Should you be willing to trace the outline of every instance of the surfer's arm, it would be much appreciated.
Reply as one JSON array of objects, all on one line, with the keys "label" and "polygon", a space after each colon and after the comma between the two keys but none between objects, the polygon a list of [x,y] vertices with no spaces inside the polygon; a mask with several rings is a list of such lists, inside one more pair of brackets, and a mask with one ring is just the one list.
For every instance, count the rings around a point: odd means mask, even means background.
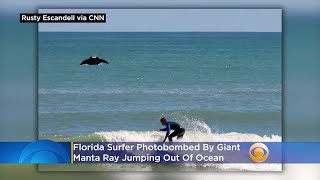
[{"label": "surfer's arm", "polygon": [[169,121],[166,125],[166,128],[160,129],[162,131],[166,131],[166,136],[164,140],[162,141],[165,142],[165,141],[169,135],[170,133],[170,125]]},{"label": "surfer's arm", "polygon": [[162,129],[159,130],[161,131],[166,131],[166,135],[167,137],[170,133],[170,124],[169,121],[166,125],[166,127]]}]

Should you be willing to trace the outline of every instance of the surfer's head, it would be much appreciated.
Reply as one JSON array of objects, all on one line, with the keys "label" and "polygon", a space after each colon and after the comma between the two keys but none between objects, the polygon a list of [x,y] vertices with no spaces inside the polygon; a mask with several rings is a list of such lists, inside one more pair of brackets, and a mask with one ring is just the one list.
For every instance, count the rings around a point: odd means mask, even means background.
[{"label": "surfer's head", "polygon": [[162,117],[160,120],[160,121],[162,125],[166,125],[167,121],[166,118]]}]

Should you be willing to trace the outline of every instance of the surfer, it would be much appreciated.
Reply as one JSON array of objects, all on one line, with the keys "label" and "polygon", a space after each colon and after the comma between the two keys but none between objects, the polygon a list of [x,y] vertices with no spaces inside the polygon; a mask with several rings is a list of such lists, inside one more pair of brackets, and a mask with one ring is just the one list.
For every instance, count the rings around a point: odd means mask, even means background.
[{"label": "surfer", "polygon": [[[185,132],[185,130],[182,126],[175,122],[169,121],[167,121],[167,119],[163,117],[160,120],[161,124],[167,127],[160,129],[156,129],[159,131],[166,131],[166,136],[163,142],[165,142],[168,137],[170,143],[171,141],[172,143],[172,138],[176,136],[177,136],[177,139],[181,139],[183,136]],[[175,131],[170,134],[170,131],[171,129]]]}]

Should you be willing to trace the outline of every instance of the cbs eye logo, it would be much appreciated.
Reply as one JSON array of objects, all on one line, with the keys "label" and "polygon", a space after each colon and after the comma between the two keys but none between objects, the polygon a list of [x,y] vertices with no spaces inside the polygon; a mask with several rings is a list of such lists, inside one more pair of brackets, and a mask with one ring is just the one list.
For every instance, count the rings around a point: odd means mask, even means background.
[{"label": "cbs eye logo", "polygon": [[58,143],[48,140],[39,140],[28,145],[24,148],[20,156],[19,163],[35,163],[39,164],[46,163],[68,163],[70,162],[70,158],[64,147]]},{"label": "cbs eye logo", "polygon": [[267,160],[268,156],[269,156],[269,152],[268,148],[265,144],[261,143],[256,143],[252,145],[249,150],[249,155],[250,159],[254,162],[261,163]]}]

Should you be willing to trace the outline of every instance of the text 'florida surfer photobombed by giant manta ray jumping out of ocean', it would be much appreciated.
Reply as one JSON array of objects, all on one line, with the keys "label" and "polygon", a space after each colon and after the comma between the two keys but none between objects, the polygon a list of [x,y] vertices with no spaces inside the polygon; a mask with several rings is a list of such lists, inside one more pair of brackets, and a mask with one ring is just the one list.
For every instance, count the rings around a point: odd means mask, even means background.
[{"label": "text 'florida surfer photobombed by giant manta ray jumping out of ocean'", "polygon": [[94,56],[89,57],[91,58],[86,59],[83,61],[82,61],[80,65],[98,65],[105,64],[109,64],[106,60],[102,59],[99,59],[101,58]]}]

